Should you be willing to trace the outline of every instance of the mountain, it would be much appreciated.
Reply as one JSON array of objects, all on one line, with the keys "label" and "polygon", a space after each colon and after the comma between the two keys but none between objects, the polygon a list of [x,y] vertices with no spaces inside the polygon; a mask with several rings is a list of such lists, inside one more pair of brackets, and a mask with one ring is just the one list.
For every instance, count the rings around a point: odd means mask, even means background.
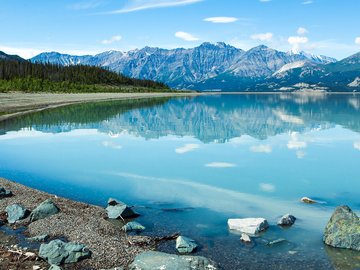
[{"label": "mountain", "polygon": [[9,60],[22,62],[26,61],[26,60],[20,57],[21,56],[13,55],[9,55],[1,51],[0,52],[0,60]]},{"label": "mountain", "polygon": [[356,91],[360,90],[360,52],[340,61],[329,63],[325,65],[321,64],[309,64],[307,63],[301,66],[285,70],[284,67],[282,72],[274,73],[272,77],[267,79],[263,84],[271,85],[276,88],[282,89],[286,88],[287,91],[300,90],[346,91]]},{"label": "mountain", "polygon": [[[341,61],[322,55],[315,55],[304,52],[283,52],[261,45],[246,51],[239,49],[227,44],[220,42],[214,44],[206,42],[197,47],[188,49],[181,48],[169,50],[160,48],[147,47],[126,52],[110,51],[92,56],[77,56],[55,53],[43,53],[31,59],[32,62],[51,63],[63,65],[76,65],[80,64],[105,67],[111,70],[133,78],[146,79],[163,82],[175,89],[183,89],[227,91],[278,91],[281,87],[281,91],[299,90],[299,87],[292,87],[297,84],[302,83],[312,86],[316,84],[315,90],[324,90],[330,87],[334,87],[340,91],[352,91],[357,85],[356,77],[360,78],[358,57],[355,55]],[[346,79],[341,78],[346,70]]]}]

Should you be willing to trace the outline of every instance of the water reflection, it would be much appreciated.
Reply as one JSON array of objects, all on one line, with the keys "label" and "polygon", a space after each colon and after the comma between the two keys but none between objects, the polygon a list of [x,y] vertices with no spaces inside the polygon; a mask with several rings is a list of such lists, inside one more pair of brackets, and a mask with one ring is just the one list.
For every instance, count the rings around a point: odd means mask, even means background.
[{"label": "water reflection", "polygon": [[86,104],[66,107],[33,114],[14,120],[10,120],[0,124],[0,132],[4,133],[8,131],[31,127],[39,131],[52,133],[65,132],[77,129],[95,129],[112,136],[116,136],[125,132],[148,139],[152,139],[170,135],[183,136],[192,136],[206,143],[213,142],[226,142],[233,138],[249,135],[254,138],[263,139],[283,133],[290,132],[303,132],[310,129],[326,129],[339,125],[356,132],[360,132],[360,117],[359,97],[346,95],[290,95],[282,94],[280,95],[234,95],[212,96],[168,100],[166,99],[136,100],[130,101],[118,101],[95,104]]}]

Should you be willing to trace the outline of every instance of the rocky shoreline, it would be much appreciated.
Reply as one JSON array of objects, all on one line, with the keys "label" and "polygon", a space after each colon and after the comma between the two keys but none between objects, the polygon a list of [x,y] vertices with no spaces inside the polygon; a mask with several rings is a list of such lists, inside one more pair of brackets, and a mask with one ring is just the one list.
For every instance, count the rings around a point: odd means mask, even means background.
[{"label": "rocky shoreline", "polygon": [[[187,237],[176,234],[162,237],[152,237],[126,234],[130,231],[141,231],[146,228],[134,220],[138,215],[133,208],[115,199],[109,199],[107,208],[77,202],[39,191],[5,179],[0,178],[0,269],[64,270],[68,269],[79,270],[107,270],[125,269],[136,270],[161,269],[182,269],[215,270],[220,268],[214,262],[204,257],[187,255],[196,250],[198,246],[195,241]],[[334,212],[325,230],[323,242],[330,246],[347,249],[360,250],[360,218],[346,206],[340,206]],[[252,238],[269,227],[267,220],[260,218],[228,219],[228,226],[230,230],[238,230],[241,234],[240,241],[246,245],[251,244]],[[178,253],[185,256],[164,253],[155,251],[160,242],[176,240],[176,248]],[[277,226],[291,227],[297,219],[290,214],[286,214],[279,219]],[[265,244],[271,246],[287,241],[286,239],[279,239]]]}]

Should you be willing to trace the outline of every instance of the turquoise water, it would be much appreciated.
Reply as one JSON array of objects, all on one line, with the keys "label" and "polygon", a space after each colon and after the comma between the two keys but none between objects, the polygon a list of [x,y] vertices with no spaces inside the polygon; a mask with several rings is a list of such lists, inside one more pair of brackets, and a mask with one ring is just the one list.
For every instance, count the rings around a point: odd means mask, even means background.
[{"label": "turquoise water", "polygon": [[[346,203],[359,214],[360,205],[360,97],[355,95],[280,95],[219,95],[188,98],[118,101],[75,105],[37,113],[0,123],[0,176],[62,196],[104,206],[108,197],[115,197],[135,206],[141,214],[139,221],[149,228],[143,234],[160,235],[179,232],[195,239],[201,246],[196,254],[213,258],[225,269],[354,269],[360,268],[360,253],[333,249],[322,245],[322,232],[335,207]],[[238,235],[227,230],[227,218],[265,217],[271,225],[267,232],[255,240],[255,245],[247,246],[240,243]],[[289,212],[299,218],[291,229],[282,229],[276,226],[277,218]],[[305,195],[321,202],[315,205],[305,205],[298,201]],[[265,241],[286,238],[288,242],[272,247],[265,246]],[[162,251],[175,252],[174,243],[167,243],[159,247]]]}]

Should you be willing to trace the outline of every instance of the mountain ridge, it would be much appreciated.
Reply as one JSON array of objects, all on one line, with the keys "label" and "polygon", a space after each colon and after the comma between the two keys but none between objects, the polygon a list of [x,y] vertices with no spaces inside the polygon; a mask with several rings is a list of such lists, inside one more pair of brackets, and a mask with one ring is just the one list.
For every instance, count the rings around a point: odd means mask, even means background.
[{"label": "mountain ridge", "polygon": [[[219,90],[230,91],[238,90],[251,91],[252,87],[256,92],[262,88],[267,91],[278,88],[291,88],[294,84],[301,83],[313,85],[316,77],[309,78],[309,74],[315,74],[323,77],[326,70],[325,66],[343,62],[327,56],[310,54],[305,52],[286,52],[275,50],[264,45],[260,45],[246,51],[222,42],[213,43],[205,42],[198,46],[187,49],[183,48],[169,49],[154,47],[146,47],[125,52],[113,50],[91,56],[87,55],[81,56],[53,53],[42,53],[29,60],[33,62],[47,62],[62,65],[75,65],[79,64],[103,67],[133,78],[153,80],[165,83],[174,89],[211,90]],[[349,88],[349,84],[357,78],[360,74],[354,74],[352,65],[360,64],[360,54],[348,57],[346,63],[337,67],[351,72],[346,74],[346,80],[342,80],[340,84],[333,84],[342,91],[352,91],[355,87]],[[316,84],[315,90],[324,90],[332,86],[328,84]],[[329,70],[337,78],[342,75],[335,73],[340,71]],[[293,63],[303,62],[302,66],[297,66]],[[302,69],[300,76],[298,69]],[[317,72],[321,69],[325,72]],[[334,82],[334,78],[328,81]]]}]

